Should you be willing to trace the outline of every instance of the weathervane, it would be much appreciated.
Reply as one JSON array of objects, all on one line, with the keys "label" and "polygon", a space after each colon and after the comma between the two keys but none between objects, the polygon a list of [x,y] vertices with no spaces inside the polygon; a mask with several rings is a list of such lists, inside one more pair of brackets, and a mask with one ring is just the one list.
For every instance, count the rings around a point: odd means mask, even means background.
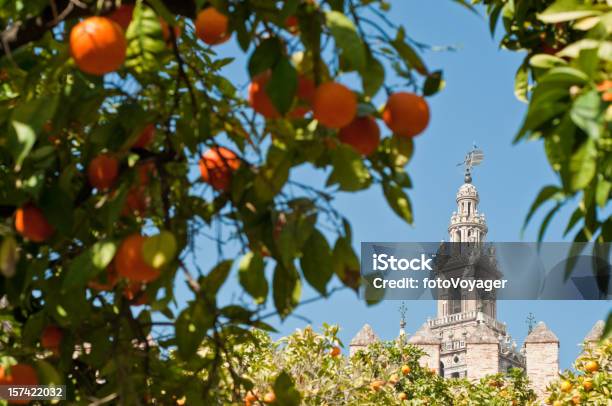
[{"label": "weathervane", "polygon": [[474,142],[473,148],[466,156],[463,162],[456,165],[465,167],[465,183],[471,183],[472,180],[471,175],[471,171],[473,167],[481,164],[484,158],[484,154],[482,150],[477,147]]}]

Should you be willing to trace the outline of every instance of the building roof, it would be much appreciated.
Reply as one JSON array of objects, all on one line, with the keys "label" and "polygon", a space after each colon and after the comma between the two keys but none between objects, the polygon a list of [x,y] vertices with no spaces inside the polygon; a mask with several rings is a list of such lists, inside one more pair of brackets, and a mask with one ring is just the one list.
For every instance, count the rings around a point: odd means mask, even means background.
[{"label": "building roof", "polygon": [[498,344],[499,342],[498,338],[494,331],[484,323],[479,323],[477,326],[467,338],[465,343],[472,344]]},{"label": "building roof", "polygon": [[428,324],[429,323],[424,323],[415,333],[415,334],[410,337],[408,341],[409,344],[440,344],[440,338],[433,333]]},{"label": "building roof", "polygon": [[524,343],[559,343],[558,337],[548,328],[544,322],[539,322],[536,326],[526,338]]},{"label": "building roof", "polygon": [[369,324],[364,324],[360,331],[354,336],[350,343],[350,346],[366,346],[375,342],[381,341]]},{"label": "building roof", "polygon": [[604,327],[605,324],[603,320],[598,320],[594,325],[588,334],[585,336],[584,341],[588,342],[592,342],[599,341],[603,333]]}]

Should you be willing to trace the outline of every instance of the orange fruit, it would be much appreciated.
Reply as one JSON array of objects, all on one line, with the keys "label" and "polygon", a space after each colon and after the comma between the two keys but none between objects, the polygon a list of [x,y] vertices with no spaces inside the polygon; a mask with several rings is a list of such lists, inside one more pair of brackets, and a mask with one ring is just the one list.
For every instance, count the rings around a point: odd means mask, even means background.
[{"label": "orange fruit", "polygon": [[90,281],[87,284],[90,289],[98,291],[108,291],[113,290],[119,279],[115,268],[112,262],[106,269],[105,275]]},{"label": "orange fruit", "polygon": [[108,190],[113,186],[117,178],[119,168],[119,164],[116,158],[108,154],[101,154],[94,158],[88,165],[88,178],[91,185],[98,190]]},{"label": "orange fruit", "polygon": [[389,377],[388,382],[388,384],[393,385],[397,384],[398,383],[400,379],[398,375],[397,374],[393,374]]},{"label": "orange fruit", "polygon": [[129,282],[125,287],[123,291],[123,295],[127,300],[131,302],[130,305],[137,306],[144,305],[148,303],[148,298],[144,292],[145,286],[144,284],[136,282]]},{"label": "orange fruit", "polygon": [[126,278],[133,282],[139,282],[146,283],[157,279],[160,275],[158,270],[146,264],[143,258],[143,244],[147,238],[137,234],[132,234],[123,240],[117,252],[114,260],[116,270],[118,275]]},{"label": "orange fruit", "polygon": [[52,236],[55,231],[52,225],[50,225],[41,210],[37,207],[31,204],[26,204],[16,210],[15,217],[15,230],[25,238],[35,242],[43,242]]},{"label": "orange fruit", "polygon": [[[17,364],[10,367],[10,371],[6,371],[0,365],[0,385],[22,386],[31,385],[38,385],[38,377],[35,369],[31,366],[27,364]],[[11,400],[10,404],[27,404],[31,401],[24,399],[22,400]]]},{"label": "orange fruit", "polygon": [[408,399],[408,395],[404,392],[401,392],[400,394],[399,392],[398,399],[401,401],[407,400]]},{"label": "orange fruit", "polygon": [[138,165],[136,169],[137,170],[138,178],[139,185],[144,186],[148,185],[152,177],[156,175],[156,167],[154,161],[147,161]]},{"label": "orange fruit", "polygon": [[63,336],[62,330],[58,327],[54,325],[49,325],[42,331],[41,342],[41,346],[46,349],[58,353],[60,344]]},{"label": "orange fruit", "polygon": [[314,97],[316,89],[314,81],[305,75],[298,75],[298,84],[296,94],[297,94],[298,104],[290,113],[291,118],[300,118],[302,117],[311,110]]},{"label": "orange fruit", "polygon": [[285,27],[290,33],[294,35],[298,33],[299,31],[299,22],[298,18],[294,15],[292,15],[288,17],[284,20]]},{"label": "orange fruit", "polygon": [[590,361],[588,361],[585,365],[585,371],[592,373],[598,371],[599,367],[598,363],[596,361],[592,360]]},{"label": "orange fruit", "polygon": [[337,357],[341,355],[341,349],[338,347],[333,347],[330,352],[330,355],[333,357]]},{"label": "orange fruit", "polygon": [[343,85],[333,82],[328,82],[319,86],[316,90],[313,99],[313,106],[314,118],[318,120],[323,125],[330,128],[341,128],[349,124],[355,118],[357,111],[357,98],[354,92]]},{"label": "orange fruit", "polygon": [[140,148],[144,149],[150,144],[154,137],[155,133],[155,124],[148,124],[143,130],[136,141],[132,146],[134,148]]},{"label": "orange fruit", "polygon": [[108,18],[95,16],[87,18],[76,25],[72,30],[70,34],[70,50],[73,57],[78,68],[84,72],[95,75],[101,75],[117,70],[123,63],[126,56],[127,42],[122,29],[118,24]]},{"label": "orange fruit", "polygon": [[370,383],[370,388],[374,391],[379,391],[385,384],[385,382],[381,380],[375,380]]},{"label": "orange fruit", "polygon": [[249,105],[258,113],[267,118],[279,118],[280,114],[274,106],[265,89],[272,73],[268,70],[253,77],[248,89],[248,97]]},{"label": "orange fruit", "polygon": [[572,383],[566,380],[561,382],[560,387],[561,391],[565,392],[569,392],[572,388]]},{"label": "orange fruit", "polygon": [[389,129],[393,131],[397,135],[409,137],[413,137],[423,132],[429,123],[430,115],[428,105],[424,98],[413,93],[400,92],[392,94],[389,98],[382,114],[383,119]]},{"label": "orange fruit", "polygon": [[131,22],[133,16],[134,6],[133,4],[122,4],[121,6],[115,9],[112,13],[108,15],[108,18],[112,20],[116,23],[125,31],[126,31],[128,27]]},{"label": "orange fruit", "polygon": [[138,186],[136,187],[132,187],[128,192],[126,198],[125,205],[122,211],[122,215],[127,216],[131,214],[143,215],[147,210],[150,204],[150,199],[145,188]]},{"label": "orange fruit", "polygon": [[226,41],[230,38],[230,34],[228,31],[228,20],[227,16],[218,11],[213,7],[208,7],[198,13],[195,24],[196,32],[196,36],[209,45],[215,45],[220,44]]},{"label": "orange fruit", "polygon": [[593,385],[592,381],[588,380],[583,382],[583,389],[588,392],[588,391],[592,390],[593,386]]},{"label": "orange fruit", "polygon": [[410,366],[406,365],[403,365],[401,368],[401,372],[404,376],[409,374],[411,371],[411,370]]},{"label": "orange fruit", "polygon": [[232,151],[223,147],[214,147],[205,152],[199,162],[199,167],[203,181],[210,184],[214,188],[221,191],[228,191],[231,185],[232,173],[240,167],[240,161]]},{"label": "orange fruit", "polygon": [[263,398],[263,402],[269,404],[276,402],[276,396],[274,392],[270,391],[271,392],[266,393]]},{"label": "orange fruit", "polygon": [[341,128],[338,135],[341,142],[349,145],[359,153],[367,156],[374,152],[377,148],[380,142],[380,131],[375,119],[371,117],[367,116],[365,117],[356,117],[348,126]]},{"label": "orange fruit", "polygon": [[575,405],[579,405],[581,403],[581,399],[580,395],[574,395],[572,398],[572,403]]}]

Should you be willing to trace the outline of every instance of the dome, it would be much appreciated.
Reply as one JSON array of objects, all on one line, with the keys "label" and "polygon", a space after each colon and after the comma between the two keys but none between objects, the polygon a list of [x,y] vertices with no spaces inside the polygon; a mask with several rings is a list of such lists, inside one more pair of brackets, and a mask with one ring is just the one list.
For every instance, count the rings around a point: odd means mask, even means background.
[{"label": "dome", "polygon": [[469,183],[464,183],[459,189],[457,193],[457,200],[461,199],[466,198],[478,199],[478,192],[476,188],[473,184]]}]

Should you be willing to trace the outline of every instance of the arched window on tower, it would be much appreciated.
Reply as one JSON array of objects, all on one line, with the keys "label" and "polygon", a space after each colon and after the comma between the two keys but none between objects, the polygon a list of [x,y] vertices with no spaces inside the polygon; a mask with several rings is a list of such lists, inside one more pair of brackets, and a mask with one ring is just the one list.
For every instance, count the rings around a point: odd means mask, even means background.
[{"label": "arched window on tower", "polygon": [[460,313],[462,312],[461,305],[461,290],[458,288],[451,288],[449,293],[450,301],[449,299],[450,305],[449,314],[453,314]]}]

